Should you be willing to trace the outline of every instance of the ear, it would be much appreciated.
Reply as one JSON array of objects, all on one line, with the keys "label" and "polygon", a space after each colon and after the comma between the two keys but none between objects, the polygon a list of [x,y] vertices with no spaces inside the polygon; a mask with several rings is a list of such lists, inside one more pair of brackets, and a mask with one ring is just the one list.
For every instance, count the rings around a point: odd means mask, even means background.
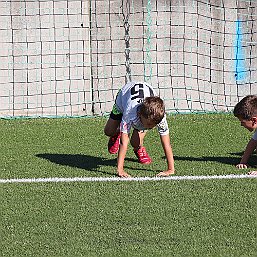
[{"label": "ear", "polygon": [[253,116],[251,119],[251,120],[253,124],[257,124],[257,116]]}]

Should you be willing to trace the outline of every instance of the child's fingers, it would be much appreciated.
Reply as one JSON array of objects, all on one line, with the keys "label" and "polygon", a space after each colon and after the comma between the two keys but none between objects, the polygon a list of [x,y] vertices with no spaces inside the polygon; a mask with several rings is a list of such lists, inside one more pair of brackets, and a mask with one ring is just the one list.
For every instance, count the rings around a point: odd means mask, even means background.
[{"label": "child's fingers", "polygon": [[122,178],[130,178],[131,177],[128,173],[124,172],[120,173],[117,175]]},{"label": "child's fingers", "polygon": [[248,175],[257,175],[257,171],[250,171],[252,172],[248,172]]},{"label": "child's fingers", "polygon": [[129,178],[132,177],[128,174],[125,174],[121,177],[124,178]]},{"label": "child's fingers", "polygon": [[249,167],[245,164],[239,164],[235,166],[239,169],[245,169]]},{"label": "child's fingers", "polygon": [[171,175],[166,172],[161,172],[156,175],[158,177],[168,176]]}]

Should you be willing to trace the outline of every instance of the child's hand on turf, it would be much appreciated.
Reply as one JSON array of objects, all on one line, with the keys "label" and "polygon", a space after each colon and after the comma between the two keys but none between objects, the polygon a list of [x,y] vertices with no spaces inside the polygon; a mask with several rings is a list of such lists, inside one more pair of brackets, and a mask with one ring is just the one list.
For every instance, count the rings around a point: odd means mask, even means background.
[{"label": "child's hand on turf", "polygon": [[236,168],[240,169],[244,169],[248,168],[248,165],[244,163],[240,163],[236,165]]},{"label": "child's hand on turf", "polygon": [[123,170],[121,171],[119,171],[117,172],[119,177],[124,178],[130,178],[131,176]]},{"label": "child's hand on turf", "polygon": [[176,173],[175,172],[174,170],[166,170],[168,171],[159,172],[161,173],[157,174],[157,177],[168,176]]},{"label": "child's hand on turf", "polygon": [[248,171],[248,175],[257,175],[257,171],[250,171],[249,173]]}]

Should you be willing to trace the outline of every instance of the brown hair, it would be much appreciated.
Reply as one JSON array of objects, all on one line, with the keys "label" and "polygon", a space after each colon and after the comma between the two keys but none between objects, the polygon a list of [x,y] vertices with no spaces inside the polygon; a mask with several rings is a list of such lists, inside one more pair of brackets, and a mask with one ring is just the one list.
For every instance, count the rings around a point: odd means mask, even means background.
[{"label": "brown hair", "polygon": [[152,121],[156,124],[156,125],[160,123],[164,116],[165,112],[165,108],[163,100],[160,97],[156,96],[152,96],[150,97],[146,97],[143,102],[140,109],[140,113],[143,117]]},{"label": "brown hair", "polygon": [[241,118],[247,120],[249,120],[256,115],[257,115],[257,96],[255,95],[249,95],[245,97],[241,100],[241,101],[237,103],[235,107],[233,112],[235,117]]}]

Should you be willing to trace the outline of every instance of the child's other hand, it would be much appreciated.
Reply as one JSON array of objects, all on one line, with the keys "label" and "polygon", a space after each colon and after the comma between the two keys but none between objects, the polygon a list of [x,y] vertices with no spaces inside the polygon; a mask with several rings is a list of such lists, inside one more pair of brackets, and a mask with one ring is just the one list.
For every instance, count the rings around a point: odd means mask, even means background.
[{"label": "child's other hand", "polygon": [[122,170],[123,171],[118,171],[118,176],[122,178],[130,178],[131,176],[129,174]]},{"label": "child's other hand", "polygon": [[257,175],[257,171],[250,171],[249,173],[248,171],[248,175]]},{"label": "child's other hand", "polygon": [[157,177],[161,177],[168,176],[176,173],[175,172],[174,170],[166,170],[168,171],[159,172],[161,173],[157,174]]},{"label": "child's other hand", "polygon": [[236,165],[236,168],[240,169],[244,169],[248,168],[248,165],[243,163],[240,163]]}]

